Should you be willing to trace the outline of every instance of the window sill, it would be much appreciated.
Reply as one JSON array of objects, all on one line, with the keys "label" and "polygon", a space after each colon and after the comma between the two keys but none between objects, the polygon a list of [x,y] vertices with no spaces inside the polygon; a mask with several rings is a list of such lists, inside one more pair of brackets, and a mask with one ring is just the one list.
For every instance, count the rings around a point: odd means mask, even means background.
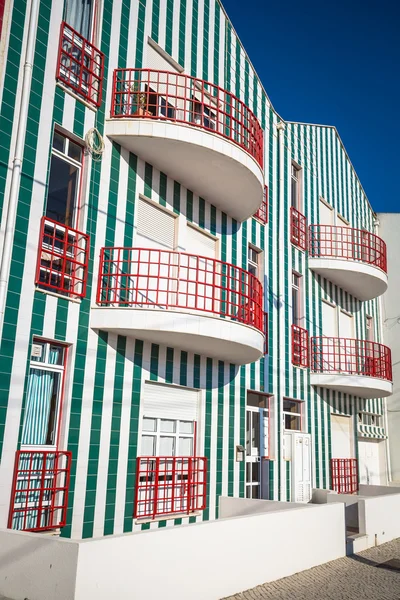
[{"label": "window sill", "polygon": [[150,523],[154,523],[162,521],[178,519],[178,518],[197,517],[201,515],[200,511],[189,513],[176,513],[168,515],[157,517],[153,519],[149,518],[140,518],[135,520],[134,523],[140,525]]},{"label": "window sill", "polygon": [[81,303],[82,299],[73,298],[69,296],[50,291],[45,290],[37,286],[35,286],[35,291],[58,298],[60,298],[74,303],[79,304]]},{"label": "window sill", "polygon": [[96,113],[98,109],[90,103],[85,100],[71,89],[67,86],[58,81],[57,80],[56,85],[56,86],[60,88],[68,94],[74,98],[79,101],[95,113]]}]

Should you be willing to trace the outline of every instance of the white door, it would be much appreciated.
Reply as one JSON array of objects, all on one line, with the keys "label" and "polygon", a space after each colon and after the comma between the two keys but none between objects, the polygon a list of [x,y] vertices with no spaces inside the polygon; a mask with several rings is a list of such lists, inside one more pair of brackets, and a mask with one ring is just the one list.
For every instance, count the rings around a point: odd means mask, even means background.
[{"label": "white door", "polygon": [[[179,303],[185,302],[188,308],[203,310],[218,313],[220,306],[220,293],[222,285],[221,272],[219,263],[214,260],[216,257],[216,239],[205,232],[200,231],[198,228],[187,225],[186,230],[186,254],[181,255],[180,262],[179,275],[181,282],[180,288],[183,293],[179,297]],[[185,293],[186,298],[182,297]]]},{"label": "white door", "polygon": [[292,436],[292,502],[309,502],[311,499],[312,481],[311,472],[311,434],[295,433]]},{"label": "white door", "polygon": [[372,440],[361,440],[358,442],[359,460],[359,473],[360,483],[370,485],[386,485],[385,451],[384,442],[380,442]]},{"label": "white door", "polygon": [[256,499],[261,498],[261,461],[262,457],[268,456],[268,442],[269,434],[268,429],[269,425],[268,416],[268,410],[248,406],[246,410],[246,497]]},{"label": "white door", "polygon": [[338,357],[337,347],[338,343],[337,337],[338,335],[337,312],[337,308],[325,302],[322,302],[322,328],[323,340],[320,348],[320,352],[314,352],[314,358],[316,369],[324,371],[334,371],[338,369],[337,361]]},{"label": "white door", "polygon": [[340,310],[339,313],[340,363],[340,370],[347,372],[358,372],[358,365],[357,363],[360,357],[360,353],[358,351],[356,342],[354,339],[354,317]]},{"label": "white door", "polygon": [[352,418],[347,416],[331,414],[331,429],[332,451],[332,458],[354,458],[353,443],[353,435]]}]

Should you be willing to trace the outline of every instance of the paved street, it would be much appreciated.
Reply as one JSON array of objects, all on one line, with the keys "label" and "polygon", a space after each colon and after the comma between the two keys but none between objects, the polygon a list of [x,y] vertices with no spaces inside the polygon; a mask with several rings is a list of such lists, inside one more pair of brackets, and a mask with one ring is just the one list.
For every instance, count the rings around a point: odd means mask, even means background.
[{"label": "paved street", "polygon": [[357,555],[340,559],[275,582],[265,584],[230,597],[229,600],[317,600],[400,600],[400,571],[389,570],[388,568],[377,568],[378,564],[394,559],[400,559],[400,538],[381,546],[365,551]]}]

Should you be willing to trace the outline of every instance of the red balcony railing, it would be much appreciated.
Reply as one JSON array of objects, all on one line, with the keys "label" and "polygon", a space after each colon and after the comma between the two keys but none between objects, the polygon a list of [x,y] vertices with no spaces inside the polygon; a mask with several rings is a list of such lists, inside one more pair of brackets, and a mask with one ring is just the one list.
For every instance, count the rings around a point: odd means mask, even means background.
[{"label": "red balcony railing", "polygon": [[56,293],[77,298],[85,296],[87,279],[89,247],[89,236],[83,233],[52,220],[44,215],[41,225],[36,274],[36,284],[41,288],[48,289]]},{"label": "red balcony railing", "polygon": [[392,381],[392,373],[391,352],[390,348],[378,343],[370,341],[344,338],[320,337],[313,337],[311,340],[311,368],[313,372],[320,373],[341,373],[367,376]]},{"label": "red balcony railing", "polygon": [[57,72],[57,79],[67,86],[90,103],[98,107],[101,106],[104,70],[104,54],[99,50],[66,23],[64,21],[61,26],[58,61]]},{"label": "red balcony railing", "polygon": [[243,269],[215,259],[164,250],[139,248],[121,248],[105,248],[101,249],[97,300],[98,304],[105,306],[185,309],[210,313],[255,327],[263,332],[264,328],[263,299],[262,285],[256,277]]},{"label": "red balcony railing", "polygon": [[292,324],[292,364],[296,366],[305,367],[309,367],[309,335],[307,330],[297,325]]},{"label": "red balcony railing", "polygon": [[29,531],[45,531],[65,526],[71,465],[71,451],[51,451],[21,450],[16,453],[15,467],[12,486],[11,501],[8,524],[8,528]]},{"label": "red balcony railing", "polygon": [[351,494],[357,492],[359,488],[358,477],[358,465],[356,459],[340,459],[334,458],[330,460],[331,476],[331,484],[333,490],[339,493],[346,493]]},{"label": "red balcony railing", "polygon": [[264,189],[263,200],[261,206],[253,216],[264,224],[268,223],[268,188],[265,184]]},{"label": "red balcony railing", "polygon": [[380,238],[374,234],[367,231],[343,226],[321,225],[310,225],[309,230],[309,248],[310,256],[318,258],[336,258],[357,261],[377,267],[387,273],[387,252],[385,242]]},{"label": "red balcony railing", "polygon": [[293,207],[291,207],[290,216],[290,239],[292,244],[298,247],[303,250],[307,250],[307,222],[306,218],[303,214]]},{"label": "red balcony railing", "polygon": [[255,115],[245,104],[231,93],[211,83],[184,74],[146,69],[116,69],[114,73],[111,117],[118,117],[158,119],[189,124],[217,134],[233,142],[247,151],[263,167],[263,130]]},{"label": "red balcony railing", "polygon": [[206,509],[207,458],[203,457],[153,457],[138,457],[136,467],[136,489],[134,517],[139,519],[141,518],[152,519],[173,514],[188,514]]}]

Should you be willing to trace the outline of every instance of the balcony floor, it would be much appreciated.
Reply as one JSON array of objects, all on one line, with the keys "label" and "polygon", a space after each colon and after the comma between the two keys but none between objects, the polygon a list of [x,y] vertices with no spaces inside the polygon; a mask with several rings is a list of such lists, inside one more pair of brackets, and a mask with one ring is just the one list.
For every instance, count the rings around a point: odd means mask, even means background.
[{"label": "balcony floor", "polygon": [[259,208],[263,200],[264,182],[263,171],[255,159],[247,152],[233,142],[215,133],[206,131],[197,127],[181,123],[143,119],[114,118],[106,121],[106,135],[179,182],[240,222],[252,216]]},{"label": "balcony floor", "polygon": [[310,380],[311,385],[332,389],[359,397],[368,399],[383,398],[391,395],[393,390],[393,385],[390,381],[383,379],[360,375],[353,375],[339,372],[337,373],[311,373]]},{"label": "balcony floor", "polygon": [[258,329],[232,320],[197,312],[136,308],[100,307],[96,306],[91,308],[91,320],[90,324],[92,329],[108,331],[176,348],[240,365],[254,362],[263,355],[264,343],[264,336]]},{"label": "balcony floor", "polygon": [[309,263],[309,268],[326,279],[339,286],[360,300],[365,301],[378,297],[384,293],[388,286],[388,278],[386,273],[377,267],[357,261],[337,258],[310,258]]}]

